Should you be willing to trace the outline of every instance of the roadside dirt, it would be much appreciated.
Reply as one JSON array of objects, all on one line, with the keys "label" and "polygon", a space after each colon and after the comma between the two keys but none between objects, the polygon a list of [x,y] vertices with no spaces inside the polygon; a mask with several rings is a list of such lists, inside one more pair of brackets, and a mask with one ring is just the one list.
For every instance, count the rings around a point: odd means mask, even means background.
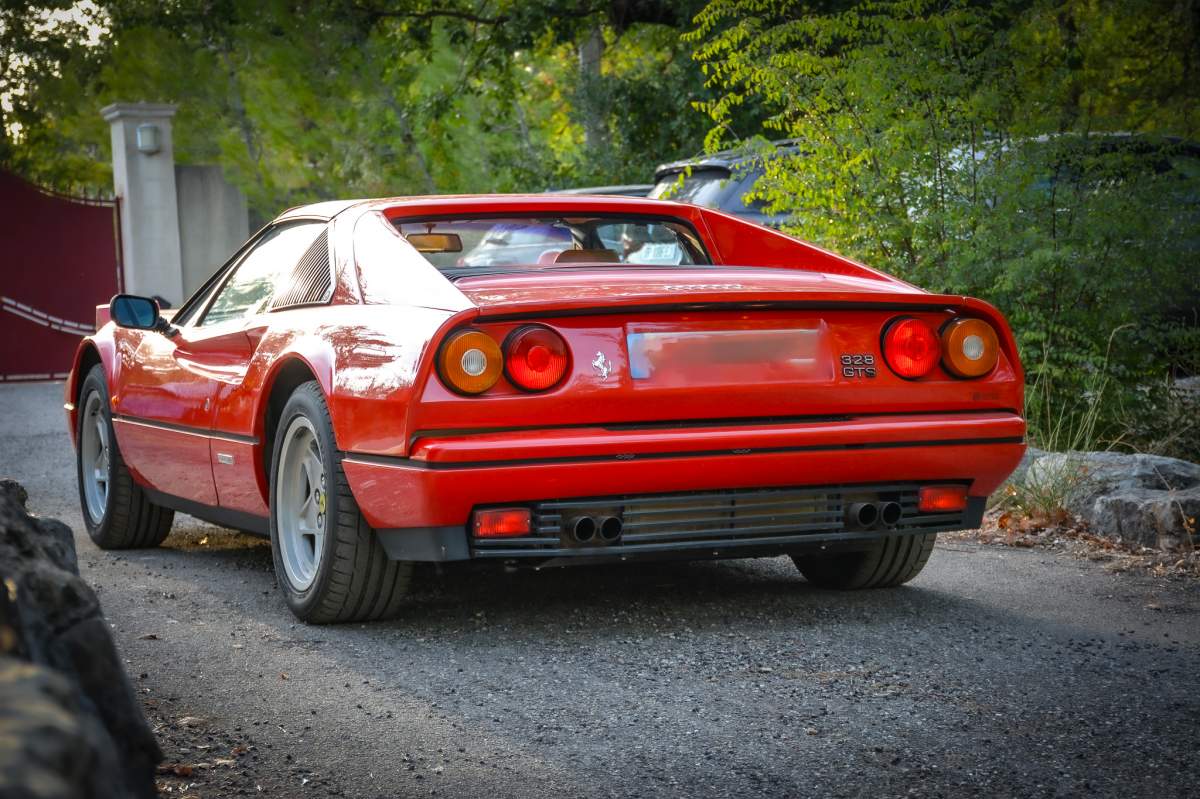
[{"label": "roadside dirt", "polygon": [[994,509],[986,513],[982,529],[941,535],[941,542],[967,541],[996,546],[1045,549],[1103,565],[1105,572],[1116,573],[1131,571],[1159,578],[1190,580],[1200,579],[1200,554],[1195,535],[1181,546],[1170,550],[1130,546],[1093,533],[1086,523],[1064,511],[1049,517],[1022,516],[1002,509]]}]

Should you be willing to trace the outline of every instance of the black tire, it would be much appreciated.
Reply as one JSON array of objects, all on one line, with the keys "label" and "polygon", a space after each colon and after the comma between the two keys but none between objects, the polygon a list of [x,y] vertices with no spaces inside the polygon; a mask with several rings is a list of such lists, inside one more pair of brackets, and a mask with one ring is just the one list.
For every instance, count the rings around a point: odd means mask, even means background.
[{"label": "black tire", "polygon": [[[112,423],[109,395],[102,366],[97,364],[87,374],[82,384],[77,408],[76,449],[77,478],[82,515],[89,537],[101,548],[107,550],[156,547],[168,536],[173,522],[174,512],[149,500],[143,490],[133,479],[120,453]],[[84,484],[83,444],[84,426],[94,422],[87,414],[89,399],[94,392],[99,398],[99,412],[107,429],[109,446],[107,498],[101,518],[97,522],[89,509]]]},{"label": "black tire", "polygon": [[794,563],[808,581],[821,588],[845,590],[894,587],[905,583],[916,577],[924,567],[934,547],[937,533],[886,536],[876,542],[870,550],[854,552],[827,554],[801,554],[792,556]]},{"label": "black tire", "polygon": [[[276,577],[290,609],[300,620],[317,624],[390,619],[400,612],[411,583],[413,563],[390,560],[376,534],[363,517],[353,496],[341,465],[341,455],[336,446],[328,407],[318,384],[312,380],[296,388],[283,409],[274,438],[270,476],[270,531]],[[304,416],[316,432],[325,473],[334,479],[327,481],[324,545],[311,585],[301,590],[293,585],[283,564],[278,525],[278,486],[282,452],[286,434],[298,416]]]}]

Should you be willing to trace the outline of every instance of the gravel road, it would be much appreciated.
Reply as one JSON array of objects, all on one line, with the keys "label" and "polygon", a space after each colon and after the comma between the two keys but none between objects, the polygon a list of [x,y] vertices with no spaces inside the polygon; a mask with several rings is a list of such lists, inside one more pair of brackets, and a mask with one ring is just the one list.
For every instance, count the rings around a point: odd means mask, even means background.
[{"label": "gravel road", "polygon": [[185,765],[162,783],[170,795],[380,796],[547,797],[580,796],[1194,796],[1200,701],[1200,584],[1105,572],[1100,565],[1047,552],[940,544],[923,574],[906,588],[837,594],[810,588],[786,559],[510,573],[449,571],[423,574],[406,618],[381,624],[313,628],[295,622],[276,592],[268,543],[181,517],[160,550],[104,554],[83,533],[59,384],[0,386],[0,473],[26,485],[32,511],[62,519],[75,529],[83,575],[99,592],[107,617],[171,762]]}]

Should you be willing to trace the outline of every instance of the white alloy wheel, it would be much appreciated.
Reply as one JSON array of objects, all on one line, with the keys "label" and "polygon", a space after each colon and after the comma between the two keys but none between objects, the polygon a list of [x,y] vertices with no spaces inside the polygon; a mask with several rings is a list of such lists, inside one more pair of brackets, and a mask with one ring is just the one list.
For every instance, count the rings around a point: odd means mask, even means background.
[{"label": "white alloy wheel", "polygon": [[303,591],[313,584],[322,559],[327,522],[327,479],[318,436],[311,422],[305,416],[296,416],[287,428],[278,459],[275,502],[279,550],[288,581],[296,591]]},{"label": "white alloy wheel", "polygon": [[98,391],[91,391],[85,400],[79,445],[80,473],[87,512],[93,524],[101,524],[107,509],[110,481],[110,452],[108,423],[104,413],[104,400]]}]

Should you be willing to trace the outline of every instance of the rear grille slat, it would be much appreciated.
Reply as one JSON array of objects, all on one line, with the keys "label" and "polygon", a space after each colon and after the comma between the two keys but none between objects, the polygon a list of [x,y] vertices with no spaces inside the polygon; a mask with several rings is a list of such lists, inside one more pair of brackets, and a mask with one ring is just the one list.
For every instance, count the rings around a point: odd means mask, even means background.
[{"label": "rear grille slat", "polygon": [[[738,508],[753,508],[757,510],[775,507],[786,508],[796,505],[795,500],[779,500],[779,501],[736,504],[716,504],[693,506],[689,507],[688,512],[723,511]],[[625,511],[625,518],[628,523],[632,519],[678,513],[678,508],[667,507],[663,508],[644,509],[633,507],[628,507]],[[839,507],[836,512],[841,512]]]},{"label": "rear grille slat", "polygon": [[[720,531],[723,538],[735,538],[754,535],[794,532],[836,531],[842,529],[842,524],[818,523],[814,524],[792,524],[760,525],[741,527]],[[683,540],[713,535],[711,529],[685,529],[667,532],[649,533],[626,533],[623,537],[624,541],[630,543],[645,543],[662,541]]]},{"label": "rear grille slat", "polygon": [[928,525],[940,525],[956,521],[961,518],[961,513],[950,513],[948,514],[935,514],[906,517],[902,517],[902,522],[905,526]]},{"label": "rear grille slat", "polygon": [[[798,497],[829,496],[829,488],[813,488],[811,489],[737,489],[728,491],[626,496],[545,501],[538,504],[539,510],[547,511],[593,507],[599,502],[604,501],[626,505],[627,509],[650,508],[681,501],[691,503],[712,500],[727,501],[734,497],[745,499],[757,497]],[[899,490],[899,487],[884,487],[883,490]]]},{"label": "rear grille slat", "polygon": [[[562,557],[701,549],[707,547],[779,546],[803,542],[806,537],[830,541],[869,540],[888,531],[862,531],[846,527],[844,509],[854,501],[893,501],[901,503],[901,520],[891,533],[961,529],[965,513],[920,513],[917,484],[890,484],[714,490],[650,495],[627,495],[560,499],[531,503],[532,517],[531,534],[519,538],[471,540],[480,557]],[[579,516],[618,516],[624,524],[620,540],[602,545],[597,542],[582,545],[571,540],[568,529]]]},{"label": "rear grille slat", "polygon": [[557,547],[560,543],[559,537],[522,536],[523,537],[474,539],[475,546],[488,548],[493,547],[513,546],[517,545],[524,546],[531,545],[550,546]]},{"label": "rear grille slat", "polygon": [[816,522],[841,527],[841,513],[818,512],[810,513],[799,513],[748,514],[690,517],[646,522],[626,520],[624,527],[626,537],[631,532],[676,527],[682,524],[714,524],[718,525],[730,522],[736,522],[735,528],[740,529],[748,522],[761,519],[768,520],[777,520],[777,524],[785,524],[789,519],[800,524]]}]

